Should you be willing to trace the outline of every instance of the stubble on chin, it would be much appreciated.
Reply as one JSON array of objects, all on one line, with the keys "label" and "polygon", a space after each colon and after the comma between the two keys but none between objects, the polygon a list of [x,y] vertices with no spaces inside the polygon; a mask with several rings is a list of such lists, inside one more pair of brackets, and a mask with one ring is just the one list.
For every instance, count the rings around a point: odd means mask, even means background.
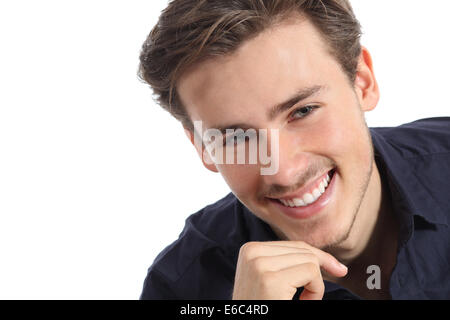
[{"label": "stubble on chin", "polygon": [[[356,199],[354,207],[346,225],[342,226],[333,221],[324,221],[320,219],[316,221],[312,221],[307,224],[300,226],[289,237],[283,234],[285,239],[304,241],[313,246],[327,252],[332,252],[341,247],[345,247],[346,241],[358,241],[353,239],[353,235],[357,239],[358,235],[355,228],[359,228],[355,222],[360,215],[361,204],[362,204],[367,192],[374,166],[373,161],[371,161],[368,170],[362,183],[358,189],[355,199]],[[373,147],[371,143],[371,154],[373,159]],[[335,217],[334,219],[341,220]],[[315,232],[310,231],[315,230]]]},{"label": "stubble on chin", "polygon": [[[369,147],[370,156],[369,167],[366,173],[363,181],[357,191],[355,198],[355,205],[349,220],[346,226],[339,226],[331,221],[324,221],[320,219],[306,223],[302,225],[296,226],[295,230],[288,231],[289,228],[284,232],[279,228],[269,223],[270,226],[280,240],[303,241],[315,247],[328,252],[332,252],[345,245],[346,241],[354,241],[350,239],[354,233],[357,238],[357,232],[353,232],[358,227],[355,223],[360,215],[360,209],[367,192],[371,177],[373,172],[374,162],[374,149],[370,132],[366,122],[364,120],[364,125],[366,132],[367,144]],[[311,232],[313,230],[316,232]]]},{"label": "stubble on chin", "polygon": [[[344,232],[343,232],[337,237],[332,241],[322,247],[321,249],[328,252],[332,252],[339,248],[345,246],[346,241],[358,241],[356,240],[350,239],[354,234],[357,239],[358,236],[355,228],[359,228],[355,223],[357,219],[361,214],[360,212],[361,206],[366,195],[368,189],[374,166],[373,161],[371,161],[368,172],[365,177],[365,179],[358,191],[357,200],[357,205],[356,205],[352,215],[351,222]],[[373,146],[370,140],[371,158],[372,160],[374,153],[373,150]]]}]

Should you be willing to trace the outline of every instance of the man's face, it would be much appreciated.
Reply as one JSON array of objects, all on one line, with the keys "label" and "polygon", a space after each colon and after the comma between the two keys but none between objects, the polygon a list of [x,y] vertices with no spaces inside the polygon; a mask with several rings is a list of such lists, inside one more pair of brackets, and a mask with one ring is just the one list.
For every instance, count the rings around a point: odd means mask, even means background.
[{"label": "man's face", "polygon": [[[246,42],[230,56],[216,58],[203,62],[183,75],[178,84],[178,91],[192,121],[203,121],[203,128],[221,128],[236,124],[243,129],[277,129],[279,136],[279,171],[273,175],[261,175],[259,164],[217,164],[207,167],[212,170],[220,172],[235,195],[250,211],[269,224],[281,238],[305,241],[318,248],[337,244],[345,238],[350,231],[371,177],[373,158],[371,140],[364,118],[364,91],[355,84],[365,85],[364,79],[359,79],[352,85],[336,60],[329,54],[324,42],[314,27],[306,19],[294,23],[284,24],[265,31],[253,39]],[[299,92],[306,93],[305,98],[273,117],[269,116],[273,107],[292,98]],[[334,174],[327,188],[323,189],[320,183],[333,168]],[[307,201],[316,200],[308,205],[297,200],[304,199],[307,192],[315,199],[306,196]],[[325,192],[317,198],[312,190],[316,189]],[[289,206],[293,204],[301,204],[297,207]],[[284,205],[280,200],[287,200]]]}]

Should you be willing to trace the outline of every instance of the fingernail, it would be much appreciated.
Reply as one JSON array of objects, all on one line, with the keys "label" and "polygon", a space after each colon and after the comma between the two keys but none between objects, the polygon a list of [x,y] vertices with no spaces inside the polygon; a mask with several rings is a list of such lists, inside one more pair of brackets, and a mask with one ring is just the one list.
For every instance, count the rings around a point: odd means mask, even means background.
[{"label": "fingernail", "polygon": [[347,271],[348,270],[347,266],[346,266],[343,264],[339,262],[339,267],[344,270]]}]

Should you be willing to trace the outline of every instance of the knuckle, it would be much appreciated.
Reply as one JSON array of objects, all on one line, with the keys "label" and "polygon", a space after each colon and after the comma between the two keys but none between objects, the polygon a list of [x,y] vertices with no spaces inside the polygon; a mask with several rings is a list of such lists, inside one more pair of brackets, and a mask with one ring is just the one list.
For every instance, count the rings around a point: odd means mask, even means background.
[{"label": "knuckle", "polygon": [[305,242],[300,240],[296,240],[294,243],[299,247],[303,248],[304,246],[305,248]]},{"label": "knuckle", "polygon": [[320,265],[320,263],[319,258],[314,254],[312,253],[311,252],[310,257],[311,261],[317,266],[318,269]]},{"label": "knuckle", "polygon": [[317,264],[313,262],[307,262],[306,264],[305,262],[305,267],[308,273],[315,276],[316,275],[320,274],[320,270]]},{"label": "knuckle", "polygon": [[240,249],[240,255],[245,257],[249,255],[255,248],[257,244],[256,242],[248,242],[244,244],[243,244]]},{"label": "knuckle", "polygon": [[321,265],[317,256],[311,252],[306,252],[304,253],[299,253],[297,256],[298,260],[300,264],[308,263],[312,263],[316,265],[318,267]]},{"label": "knuckle", "polygon": [[295,242],[297,243],[297,245],[302,248],[304,249],[308,249],[310,246],[309,244],[303,241],[299,240]]},{"label": "knuckle", "polygon": [[262,257],[258,257],[251,260],[251,265],[253,270],[258,273],[263,273],[265,269],[265,265],[264,260]]},{"label": "knuckle", "polygon": [[318,259],[316,255],[309,251],[304,253],[303,252],[303,256],[307,258],[310,262],[318,262]]}]

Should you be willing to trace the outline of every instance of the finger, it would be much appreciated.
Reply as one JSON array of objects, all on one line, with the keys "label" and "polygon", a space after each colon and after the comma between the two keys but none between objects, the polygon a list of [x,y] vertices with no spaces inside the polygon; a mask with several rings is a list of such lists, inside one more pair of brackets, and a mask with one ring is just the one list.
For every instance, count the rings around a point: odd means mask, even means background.
[{"label": "finger", "polygon": [[263,257],[276,256],[285,254],[306,253],[311,253],[311,251],[307,249],[303,248],[295,247],[272,245],[267,245],[261,242],[250,242],[242,246],[240,252],[240,256],[245,256],[246,260],[249,261],[259,257]]},{"label": "finger", "polygon": [[329,274],[338,277],[342,277],[346,275],[348,270],[346,266],[339,262],[335,257],[330,254],[326,252],[316,248],[302,241],[275,241],[271,242],[264,242],[264,246],[280,246],[290,248],[306,249],[311,251],[313,253],[318,257],[320,266]]},{"label": "finger", "polygon": [[309,251],[304,252],[300,253],[297,252],[272,256],[260,256],[255,258],[250,261],[250,265],[254,267],[256,271],[262,272],[273,271],[277,271],[298,265],[308,263],[312,263],[316,264],[318,270],[320,267],[318,259],[314,254]]},{"label": "finger", "polygon": [[287,283],[290,287],[295,289],[299,287],[305,287],[300,298],[303,299],[303,298],[311,300],[321,300],[323,297],[325,289],[324,283],[318,266],[313,263],[306,263],[304,264],[298,265],[291,267],[278,271],[278,276],[280,276],[281,281],[287,281]]}]

